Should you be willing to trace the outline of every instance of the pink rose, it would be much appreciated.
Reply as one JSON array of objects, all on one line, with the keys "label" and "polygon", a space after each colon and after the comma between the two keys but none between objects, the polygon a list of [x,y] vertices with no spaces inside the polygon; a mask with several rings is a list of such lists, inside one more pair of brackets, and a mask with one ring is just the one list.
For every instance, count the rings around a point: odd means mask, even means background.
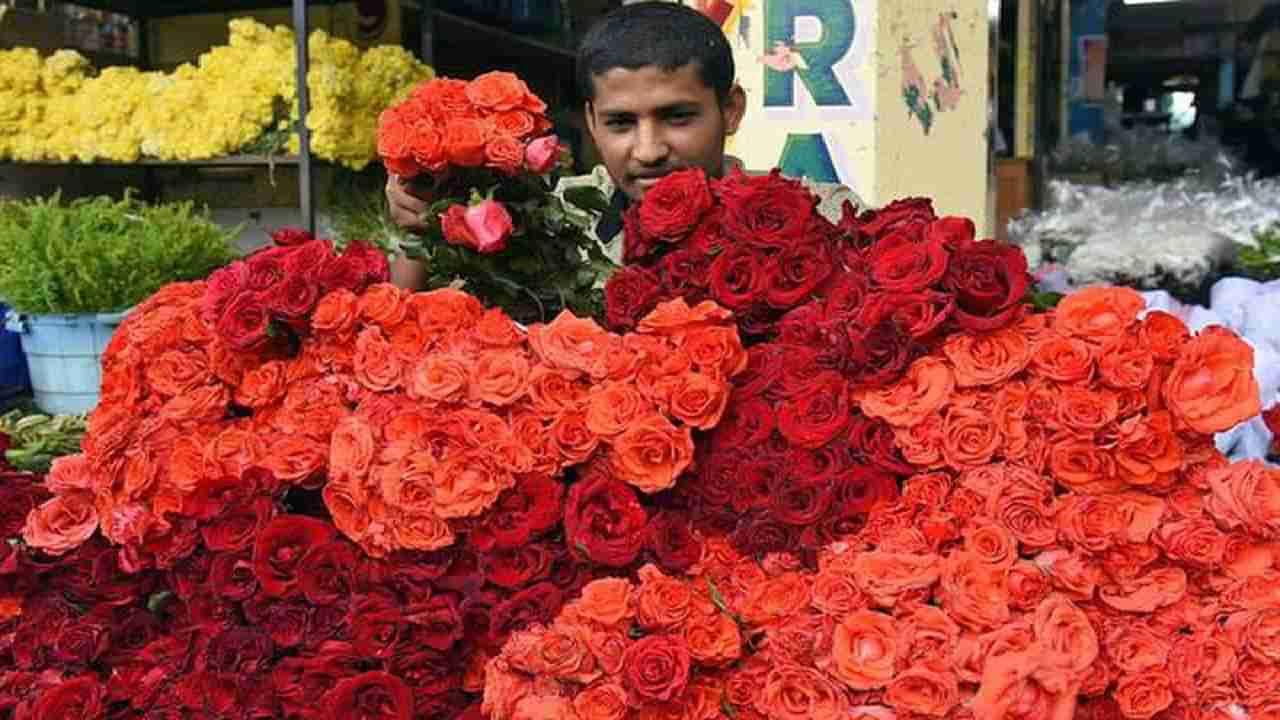
[{"label": "pink rose", "polygon": [[465,212],[464,218],[466,226],[477,243],[473,247],[482,254],[498,253],[507,248],[507,240],[513,230],[513,221],[505,206],[496,201],[486,200],[476,205],[470,206]]},{"label": "pink rose", "polygon": [[553,135],[549,135],[537,139],[528,144],[525,151],[525,161],[529,171],[540,175],[548,172],[554,168],[558,162],[561,149],[558,139]]}]

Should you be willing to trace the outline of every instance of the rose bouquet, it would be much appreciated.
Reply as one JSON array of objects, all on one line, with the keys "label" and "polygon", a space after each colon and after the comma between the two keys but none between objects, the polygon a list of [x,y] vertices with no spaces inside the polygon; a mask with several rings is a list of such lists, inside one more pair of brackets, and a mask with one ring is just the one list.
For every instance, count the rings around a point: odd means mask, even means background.
[{"label": "rose bouquet", "polygon": [[604,579],[591,584],[550,623],[515,634],[486,671],[485,706],[492,718],[919,718],[1265,718],[1276,709],[1274,634],[1280,615],[1274,552],[1280,472],[1256,462],[1229,464],[1212,446],[1212,434],[1258,411],[1250,347],[1229,331],[1211,327],[1194,336],[1174,316],[1154,312],[1140,319],[1143,300],[1129,289],[1098,288],[1067,296],[1055,310],[990,333],[956,333],[896,383],[854,396],[864,412],[887,419],[914,471],[898,500],[873,507],[861,529],[820,550],[815,571],[792,552],[742,555],[726,540],[709,539],[687,577],[669,577],[649,567],[633,582]]},{"label": "rose bouquet", "polygon": [[379,121],[378,150],[388,172],[413,181],[430,200],[425,233],[401,250],[427,262],[433,285],[441,287],[462,279],[468,291],[502,308],[520,322],[550,319],[566,308],[585,318],[599,313],[601,301],[597,284],[614,267],[587,230],[606,201],[598,191],[576,190],[563,196],[556,195],[557,174],[562,165],[562,149],[545,115],[546,106],[516,75],[491,71],[468,82],[440,77],[418,86],[406,100],[385,110]]}]

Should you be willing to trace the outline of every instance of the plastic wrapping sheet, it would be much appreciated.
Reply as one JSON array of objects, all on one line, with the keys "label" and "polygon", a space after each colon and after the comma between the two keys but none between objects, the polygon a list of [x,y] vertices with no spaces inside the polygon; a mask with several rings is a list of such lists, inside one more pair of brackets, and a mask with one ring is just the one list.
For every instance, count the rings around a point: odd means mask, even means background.
[{"label": "plastic wrapping sheet", "polygon": [[1056,265],[1072,285],[1112,282],[1147,289],[1193,290],[1228,266],[1238,245],[1256,245],[1254,234],[1280,222],[1280,181],[1229,174],[1210,184],[1203,177],[1191,176],[1164,182],[1135,182],[1111,188],[1056,181],[1050,183],[1051,202],[1048,209],[1018,217],[1009,226],[1009,238],[1023,248],[1034,270]]}]

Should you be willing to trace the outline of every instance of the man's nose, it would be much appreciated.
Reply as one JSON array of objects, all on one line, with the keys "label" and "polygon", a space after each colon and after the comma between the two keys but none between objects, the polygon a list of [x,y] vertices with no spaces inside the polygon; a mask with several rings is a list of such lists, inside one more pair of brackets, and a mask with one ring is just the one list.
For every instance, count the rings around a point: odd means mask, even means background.
[{"label": "man's nose", "polygon": [[663,136],[661,129],[657,127],[655,123],[647,122],[638,124],[636,142],[633,152],[633,158],[637,163],[648,166],[661,164],[667,157],[670,149]]}]

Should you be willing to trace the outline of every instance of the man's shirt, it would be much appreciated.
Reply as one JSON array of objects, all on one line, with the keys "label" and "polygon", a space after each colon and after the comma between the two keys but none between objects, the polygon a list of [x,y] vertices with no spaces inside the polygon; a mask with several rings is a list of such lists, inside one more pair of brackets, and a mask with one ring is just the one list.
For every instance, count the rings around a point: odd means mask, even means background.
[{"label": "man's shirt", "polygon": [[[623,228],[620,218],[627,205],[628,199],[617,188],[603,165],[598,165],[589,174],[563,178],[557,188],[557,193],[562,193],[569,189],[577,187],[593,187],[602,192],[616,212],[606,214],[595,226],[595,239],[600,244],[606,255],[616,263],[621,264],[623,251]],[[831,183],[819,183],[801,178],[802,183],[819,198],[818,211],[831,222],[840,222],[844,202],[849,200],[856,208],[863,209],[863,204],[853,191],[842,185]],[[725,174],[742,167],[741,161],[732,157],[725,157]]]}]

